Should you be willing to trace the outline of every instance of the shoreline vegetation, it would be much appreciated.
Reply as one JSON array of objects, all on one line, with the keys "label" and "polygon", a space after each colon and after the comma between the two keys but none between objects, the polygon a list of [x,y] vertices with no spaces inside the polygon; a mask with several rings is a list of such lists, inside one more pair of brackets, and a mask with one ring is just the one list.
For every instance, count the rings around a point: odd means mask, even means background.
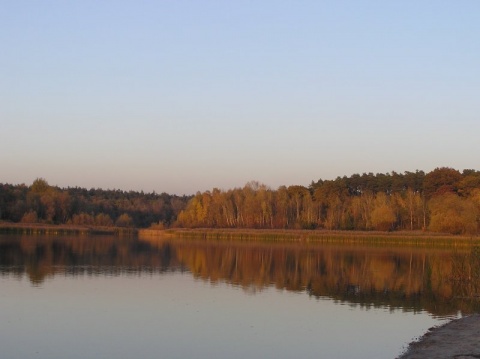
[{"label": "shoreline vegetation", "polygon": [[0,223],[0,233],[7,234],[17,234],[40,235],[67,235],[71,234],[78,235],[138,235],[138,230],[134,228],[108,227],[93,226],[91,227],[87,226],[63,225],[39,224],[7,223]]},{"label": "shoreline vegetation", "polygon": [[199,228],[315,229],[358,231],[425,231],[441,233],[475,235],[480,233],[480,171],[464,170],[463,173],[451,168],[438,168],[426,174],[422,171],[399,173],[355,174],[350,176],[338,177],[334,180],[321,180],[311,183],[308,187],[295,185],[287,187],[283,185],[274,190],[263,184],[253,181],[248,183],[242,188],[231,189],[227,191],[215,188],[211,191],[199,192],[188,202],[186,208],[178,214],[174,227]]},{"label": "shoreline vegetation", "polygon": [[398,233],[409,232],[415,237],[421,233],[476,236],[480,235],[480,171],[465,168],[462,172],[452,168],[442,167],[427,173],[422,171],[398,173],[367,173],[338,177],[334,180],[315,180],[308,186],[297,185],[283,186],[274,189],[255,181],[248,182],[244,187],[225,190],[216,188],[190,196],[186,196],[128,191],[78,188],[51,186],[45,179],[37,178],[31,186],[24,185],[0,184],[0,221],[31,226],[40,231],[47,231],[42,225],[68,226],[74,226],[78,232],[91,232],[99,228],[110,233],[113,228],[125,228],[127,232],[137,229],[185,229],[210,228],[221,233],[222,230],[248,232],[265,230],[276,234],[285,231],[303,231],[310,233],[342,231],[342,235],[346,233]]},{"label": "shoreline vegetation", "polygon": [[159,229],[151,228],[142,229],[138,228],[62,225],[13,223],[4,222],[0,224],[0,234],[50,235],[114,235],[119,236],[126,235],[150,238],[165,238],[194,239],[224,241],[246,241],[300,243],[332,243],[355,244],[395,244],[419,246],[457,246],[480,245],[480,236],[456,235],[417,231],[400,231],[396,232],[366,231],[322,230],[294,230],[244,229],[225,229],[203,228],[190,229],[182,228]]},{"label": "shoreline vegetation", "polygon": [[197,239],[227,241],[253,241],[276,242],[305,243],[333,243],[356,244],[392,244],[434,246],[458,246],[480,244],[480,237],[467,235],[454,235],[438,233],[423,232],[419,231],[413,232],[408,231],[394,232],[368,231],[320,230],[279,230],[257,229],[223,229],[201,228],[193,229],[175,228],[173,229],[158,230],[152,229],[139,229],[137,234],[141,237],[173,237],[185,239]]}]

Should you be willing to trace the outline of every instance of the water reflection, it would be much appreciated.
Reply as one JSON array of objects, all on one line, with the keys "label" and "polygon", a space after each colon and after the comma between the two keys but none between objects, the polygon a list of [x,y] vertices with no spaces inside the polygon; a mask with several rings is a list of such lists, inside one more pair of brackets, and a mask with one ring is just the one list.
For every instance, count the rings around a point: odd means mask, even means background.
[{"label": "water reflection", "polygon": [[0,236],[0,275],[21,278],[26,275],[33,285],[41,285],[45,278],[59,274],[70,276],[86,275],[97,276],[139,275],[177,271],[190,271],[195,277],[212,282],[226,282],[253,292],[272,286],[290,291],[304,291],[317,298],[327,297],[343,303],[364,306],[384,306],[411,311],[425,310],[436,316],[456,315],[459,310],[464,314],[480,311],[479,299],[480,291],[480,248],[474,247],[461,249],[397,248],[335,245],[277,244],[180,240],[136,239],[112,237],[62,237]]}]

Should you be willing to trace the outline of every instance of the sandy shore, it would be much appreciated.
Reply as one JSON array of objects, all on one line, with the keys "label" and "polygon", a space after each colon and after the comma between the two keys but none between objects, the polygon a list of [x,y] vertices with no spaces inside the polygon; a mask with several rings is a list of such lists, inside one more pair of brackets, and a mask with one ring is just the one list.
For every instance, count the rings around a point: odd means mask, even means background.
[{"label": "sandy shore", "polygon": [[471,316],[461,318],[450,322],[442,326],[434,328],[426,334],[417,342],[411,343],[406,353],[399,357],[399,359],[405,359],[450,358],[455,359],[480,358],[480,315],[476,314]]}]

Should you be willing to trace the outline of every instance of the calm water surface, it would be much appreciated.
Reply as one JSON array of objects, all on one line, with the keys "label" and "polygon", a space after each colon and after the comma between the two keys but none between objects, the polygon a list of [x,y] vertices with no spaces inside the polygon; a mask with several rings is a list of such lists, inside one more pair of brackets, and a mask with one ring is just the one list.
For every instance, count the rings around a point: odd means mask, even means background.
[{"label": "calm water surface", "polygon": [[395,358],[406,344],[432,326],[457,316],[480,311],[477,298],[480,273],[480,261],[476,249],[397,248],[329,245],[298,245],[117,238],[113,237],[51,237],[2,235],[0,240],[0,349],[2,358],[325,358]]}]

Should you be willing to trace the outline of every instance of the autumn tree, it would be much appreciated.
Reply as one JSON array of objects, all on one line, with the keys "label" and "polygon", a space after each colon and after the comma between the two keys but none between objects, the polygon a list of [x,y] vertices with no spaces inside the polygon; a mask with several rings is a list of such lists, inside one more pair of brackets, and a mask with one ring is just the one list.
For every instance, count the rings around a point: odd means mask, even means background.
[{"label": "autumn tree", "polygon": [[292,219],[290,218],[289,209],[289,196],[288,189],[284,186],[280,186],[274,195],[275,197],[275,207],[274,218],[275,228],[282,228],[280,229],[288,228],[290,224]]},{"label": "autumn tree", "polygon": [[134,226],[133,220],[129,214],[124,213],[118,217],[115,223],[116,226],[119,227],[124,227],[129,228]]},{"label": "autumn tree", "polygon": [[480,172],[478,171],[471,170],[469,171],[464,171],[464,176],[458,183],[458,191],[462,196],[467,197],[471,196],[473,191],[474,191],[480,188]]},{"label": "autumn tree", "polygon": [[71,223],[75,225],[80,225],[91,226],[95,225],[95,220],[93,216],[87,213],[81,212],[81,213],[73,215],[72,220],[71,218]]},{"label": "autumn tree", "polygon": [[391,230],[395,221],[395,214],[390,204],[390,200],[385,193],[378,193],[374,201],[373,210],[371,214],[371,218],[373,227],[377,230],[386,231]]},{"label": "autumn tree", "polygon": [[430,222],[429,229],[436,232],[442,232],[454,234],[473,234],[478,232],[478,218],[479,212],[473,201],[462,198],[452,193],[445,193],[440,195],[435,196],[430,202],[431,217]]},{"label": "autumn tree", "polygon": [[452,168],[444,167],[440,167],[442,168],[437,168],[426,175],[424,181],[423,186],[426,197],[429,198],[436,194],[441,194],[449,192],[455,193],[458,189],[458,185],[462,177],[459,171]]},{"label": "autumn tree", "polygon": [[391,198],[392,207],[396,213],[397,220],[399,228],[413,230],[422,228],[423,210],[423,201],[422,196],[419,192],[415,191],[411,188],[405,189],[405,191],[394,193]]},{"label": "autumn tree", "polygon": [[360,214],[361,212],[362,221],[364,224],[364,229],[371,229],[373,228],[372,221],[372,212],[374,208],[375,195],[371,192],[370,191],[366,191],[360,195]]},{"label": "autumn tree", "polygon": [[111,218],[108,214],[100,213],[95,216],[94,221],[95,225],[98,226],[109,227],[113,226],[113,222]]},{"label": "autumn tree", "polygon": [[38,217],[36,212],[34,211],[30,211],[26,213],[25,213],[22,218],[21,221],[23,223],[37,223],[38,221]]},{"label": "autumn tree", "polygon": [[[298,227],[302,227],[302,222],[303,222],[303,226],[308,225],[313,222],[311,219],[311,198],[309,190],[303,186],[288,186],[287,190],[295,215],[294,220],[297,224]],[[302,215],[304,211],[307,213],[306,219],[302,221]]]}]

